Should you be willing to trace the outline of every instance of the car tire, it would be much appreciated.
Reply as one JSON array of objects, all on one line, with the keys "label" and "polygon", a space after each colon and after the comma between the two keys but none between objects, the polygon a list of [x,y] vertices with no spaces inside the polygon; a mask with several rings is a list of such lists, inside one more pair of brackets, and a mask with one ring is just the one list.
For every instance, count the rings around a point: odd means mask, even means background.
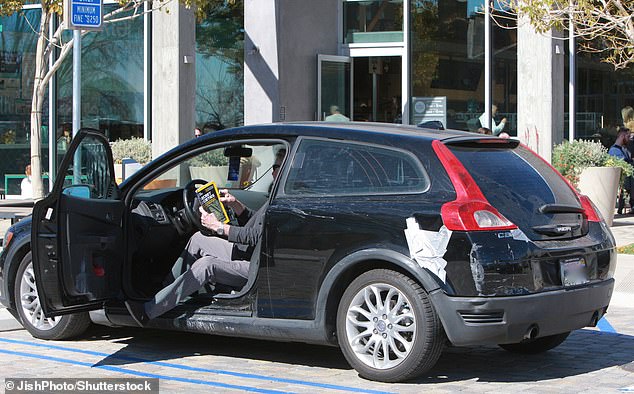
[{"label": "car tire", "polygon": [[570,333],[569,331],[564,333],[543,337],[528,341],[511,344],[499,344],[500,347],[512,353],[525,354],[537,354],[545,352],[558,346],[566,340]]},{"label": "car tire", "polygon": [[[337,334],[340,347],[349,364],[363,377],[372,380],[386,382],[401,382],[417,377],[433,367],[441,355],[445,340],[442,325],[428,295],[420,285],[406,275],[387,269],[377,269],[361,274],[345,290],[338,308],[337,319]],[[387,306],[386,300],[391,301]]]},{"label": "car tire", "polygon": [[24,256],[19,265],[14,281],[14,293],[15,309],[19,317],[19,320],[26,330],[34,337],[49,340],[58,340],[70,338],[77,336],[86,331],[90,324],[90,320],[87,313],[78,313],[54,317],[55,318],[46,318],[42,311],[36,286],[31,251]]}]

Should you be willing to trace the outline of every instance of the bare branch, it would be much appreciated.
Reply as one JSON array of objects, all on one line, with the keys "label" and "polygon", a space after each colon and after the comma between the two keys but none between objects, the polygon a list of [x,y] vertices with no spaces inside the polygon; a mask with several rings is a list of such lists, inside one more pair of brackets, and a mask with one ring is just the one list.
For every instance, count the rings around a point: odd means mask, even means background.
[{"label": "bare branch", "polygon": [[[518,15],[525,15],[527,20],[537,32],[550,36],[549,32],[553,29],[567,31],[569,36],[578,39],[580,49],[587,52],[599,54],[605,62],[612,64],[617,69],[624,68],[634,61],[634,21],[631,16],[634,12],[634,3],[630,0],[577,0],[573,1],[529,0],[499,0],[500,9],[492,17],[497,26],[501,28],[510,28],[503,23],[509,19],[522,20]],[[568,31],[568,23],[569,19],[574,22],[574,32]]]}]

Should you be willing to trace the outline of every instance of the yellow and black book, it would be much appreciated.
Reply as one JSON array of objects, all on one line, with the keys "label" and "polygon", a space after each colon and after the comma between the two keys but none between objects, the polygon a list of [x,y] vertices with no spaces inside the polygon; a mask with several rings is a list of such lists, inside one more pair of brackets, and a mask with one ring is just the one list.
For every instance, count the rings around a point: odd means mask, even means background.
[{"label": "yellow and black book", "polygon": [[209,213],[213,213],[218,220],[224,223],[228,223],[230,219],[229,218],[223,203],[220,200],[220,195],[216,184],[212,181],[196,189],[196,196],[201,206]]}]

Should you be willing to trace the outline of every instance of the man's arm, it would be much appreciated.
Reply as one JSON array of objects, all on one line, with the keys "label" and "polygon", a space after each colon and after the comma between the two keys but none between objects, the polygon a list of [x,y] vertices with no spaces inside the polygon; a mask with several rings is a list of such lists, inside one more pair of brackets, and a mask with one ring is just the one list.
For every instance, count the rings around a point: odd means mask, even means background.
[{"label": "man's arm", "polygon": [[[251,246],[255,246],[261,237],[265,215],[268,204],[264,204],[259,210],[255,212],[244,226],[232,226],[228,224],[221,223],[213,214],[209,214],[201,208],[201,224],[207,228],[222,236],[223,235],[227,237],[228,241],[235,243],[247,245]],[[245,207],[245,211],[249,209]]]},{"label": "man's arm", "polygon": [[498,124],[496,124],[494,119],[492,119],[493,133],[496,136],[500,134],[504,129],[506,121],[504,120],[507,118],[505,118]]},{"label": "man's arm", "polygon": [[262,233],[266,210],[269,204],[266,204],[254,213],[246,224],[242,227],[225,225],[225,233],[230,242],[252,246],[255,246],[261,237]]}]

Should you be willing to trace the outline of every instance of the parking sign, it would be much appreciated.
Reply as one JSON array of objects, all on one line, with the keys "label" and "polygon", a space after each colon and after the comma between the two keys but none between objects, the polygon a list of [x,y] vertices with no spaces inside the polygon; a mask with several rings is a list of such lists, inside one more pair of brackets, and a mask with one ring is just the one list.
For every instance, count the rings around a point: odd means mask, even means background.
[{"label": "parking sign", "polygon": [[103,6],[103,0],[64,0],[64,21],[66,29],[81,29],[85,30],[96,29],[101,29],[102,24]]}]

